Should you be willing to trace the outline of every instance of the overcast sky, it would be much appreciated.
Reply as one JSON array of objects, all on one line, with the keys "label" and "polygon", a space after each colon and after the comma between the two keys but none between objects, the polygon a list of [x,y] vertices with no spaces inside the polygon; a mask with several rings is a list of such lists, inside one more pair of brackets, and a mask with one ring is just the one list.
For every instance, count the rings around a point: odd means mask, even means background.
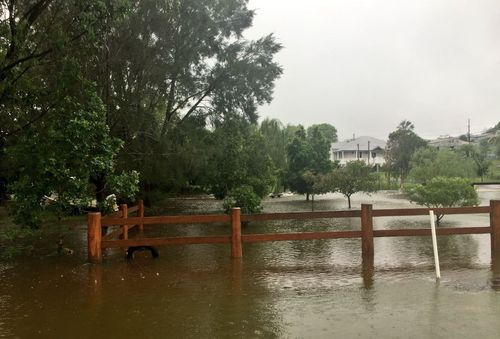
[{"label": "overcast sky", "polygon": [[250,0],[249,7],[256,10],[254,25],[245,36],[254,39],[272,32],[285,48],[276,56],[285,73],[276,83],[273,103],[260,107],[260,116],[280,119],[284,123],[308,125],[325,122],[336,126],[341,140],[355,136],[367,135],[384,139],[405,119],[412,121],[418,134],[426,139],[445,135],[459,135],[467,132],[467,119],[471,118],[471,132],[479,132],[500,122],[500,0],[365,0]]}]

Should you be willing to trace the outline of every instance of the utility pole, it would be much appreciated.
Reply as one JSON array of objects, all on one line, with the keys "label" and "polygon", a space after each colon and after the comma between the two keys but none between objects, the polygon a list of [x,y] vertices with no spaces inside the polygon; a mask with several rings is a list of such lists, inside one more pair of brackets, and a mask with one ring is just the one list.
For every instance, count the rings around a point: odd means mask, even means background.
[{"label": "utility pole", "polygon": [[370,149],[370,141],[368,141],[368,155],[367,162],[369,166],[370,164],[370,158],[371,154]]},{"label": "utility pole", "polygon": [[470,135],[470,117],[468,120],[468,129],[467,138],[469,144],[471,142]]}]

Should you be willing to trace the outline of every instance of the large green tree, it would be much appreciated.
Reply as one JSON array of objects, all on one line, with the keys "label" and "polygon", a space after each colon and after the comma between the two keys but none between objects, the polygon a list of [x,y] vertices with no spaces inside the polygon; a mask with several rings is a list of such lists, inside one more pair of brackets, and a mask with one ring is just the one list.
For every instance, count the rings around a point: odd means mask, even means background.
[{"label": "large green tree", "polygon": [[57,78],[68,57],[83,53],[95,43],[101,31],[104,12],[102,1],[96,0],[83,1],[75,0],[40,0],[36,1],[4,0],[0,3],[0,112],[0,146],[15,142],[15,138],[35,123],[45,118],[60,102],[58,96],[54,96],[54,92],[60,92]]},{"label": "large green tree", "polygon": [[386,169],[392,174],[399,177],[402,186],[410,170],[410,161],[413,154],[419,148],[426,146],[426,142],[414,132],[414,125],[410,122],[405,120],[398,125],[397,129],[389,134],[389,138],[385,155],[386,159]]},{"label": "large green tree", "polygon": [[[90,95],[97,94],[103,102],[105,122],[112,137],[125,142],[116,162],[120,169],[141,171],[142,188],[147,189],[156,188],[179,191],[186,186],[206,183],[207,179],[209,128],[229,117],[237,116],[254,123],[257,118],[257,106],[270,101],[274,83],[283,71],[273,58],[281,47],[271,34],[254,41],[243,38],[244,31],[251,26],[254,15],[244,0],[168,0],[162,1],[98,0],[80,1],[45,0],[33,1],[7,0],[0,2],[0,93],[0,158],[3,170],[6,148],[13,147],[24,135],[41,126],[64,108],[65,83],[61,81],[62,71],[70,63],[75,66],[75,82],[88,81],[95,84]],[[95,181],[98,193],[106,191],[106,173],[101,173]],[[69,95],[72,101],[92,99]],[[15,168],[9,167],[4,172],[12,172]],[[0,181],[4,181],[4,175],[0,175]]]},{"label": "large green tree", "polygon": [[455,177],[470,178],[474,176],[475,170],[475,166],[472,160],[459,152],[445,149],[439,149],[432,147],[418,149],[412,156],[410,163],[411,169],[409,175],[410,178],[419,183],[424,183],[432,178],[440,176],[445,177]]},{"label": "large green tree", "polygon": [[308,180],[313,176],[318,176],[326,173],[332,168],[332,164],[330,160],[330,142],[324,137],[319,128],[313,128],[307,136],[304,127],[300,125],[291,141],[287,146],[288,168],[286,175],[286,181],[289,188],[297,193],[306,195],[306,200],[309,200],[309,196],[314,193],[314,184],[313,180]]},{"label": "large green tree", "polygon": [[286,144],[286,139],[285,128],[279,120],[266,118],[262,122],[260,125],[260,130],[265,142],[266,151],[271,158],[275,171],[276,182],[273,188],[273,192],[281,192],[284,188],[284,174],[286,170],[287,163]]},{"label": "large green tree", "polygon": [[[15,169],[10,189],[13,194],[12,212],[16,222],[33,227],[40,226],[42,211],[47,210],[53,212],[60,218],[74,207],[85,207],[90,205],[90,201],[96,196],[114,193],[120,198],[133,199],[137,190],[138,172],[120,173],[115,171],[115,157],[122,145],[120,140],[109,136],[109,132],[105,119],[102,103],[95,93],[92,85],[85,81],[79,82],[72,69],[68,69],[60,79],[64,86],[64,96],[58,105],[44,120],[32,125],[19,138],[16,144],[8,149],[8,154]],[[105,182],[102,186],[95,183]]]},{"label": "large green tree", "polygon": [[337,140],[337,130],[333,125],[326,123],[323,123],[319,124],[314,124],[307,129],[307,134],[310,135],[312,134],[314,129],[317,129],[330,144],[336,142]]},{"label": "large green tree", "polygon": [[210,162],[207,170],[208,182],[211,191],[217,198],[221,199],[225,197],[234,189],[244,187],[250,187],[256,195],[262,198],[269,193],[275,180],[273,163],[270,157],[266,151],[264,139],[255,125],[250,124],[241,118],[229,118],[219,124],[214,131],[211,139]]},{"label": "large green tree", "polygon": [[[187,177],[181,166],[162,172],[147,169],[170,167],[186,148],[186,139],[179,140],[177,129],[182,128],[184,133],[198,121],[203,127],[207,121],[213,123],[224,120],[226,116],[240,116],[251,122],[257,122],[257,105],[270,102],[274,83],[283,71],[273,58],[281,47],[271,34],[254,41],[243,38],[243,32],[252,25],[254,12],[247,7],[247,1],[237,0],[214,1],[210,0],[168,0],[164,1],[144,0],[131,5],[117,25],[109,27],[105,40],[96,53],[97,62],[89,60],[88,65],[89,73],[99,85],[99,92],[106,108],[107,121],[113,135],[125,140],[125,148],[120,161],[124,167],[140,165],[145,168],[145,172],[156,172],[156,176],[147,176],[148,186],[173,180],[180,174],[179,179]],[[193,156],[190,160],[193,164],[199,159]]]}]

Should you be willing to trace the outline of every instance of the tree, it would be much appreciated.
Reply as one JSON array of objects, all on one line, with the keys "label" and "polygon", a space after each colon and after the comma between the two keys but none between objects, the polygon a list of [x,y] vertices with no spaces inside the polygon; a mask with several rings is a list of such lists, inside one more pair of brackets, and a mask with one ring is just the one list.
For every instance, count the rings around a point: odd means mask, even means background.
[{"label": "tree", "polygon": [[[87,76],[98,84],[98,92],[106,108],[107,121],[112,135],[125,141],[124,148],[119,157],[120,167],[127,169],[137,165],[146,175],[142,183],[143,189],[159,188],[172,191],[182,190],[183,186],[192,182],[192,170],[196,170],[196,182],[206,181],[199,171],[207,164],[205,142],[206,134],[201,130],[208,124],[219,124],[228,117],[237,116],[253,123],[257,121],[257,106],[271,101],[274,82],[282,73],[282,69],[273,58],[282,47],[271,34],[256,40],[245,39],[243,34],[252,24],[254,12],[248,8],[247,1],[233,0],[216,1],[208,0],[169,0],[163,1],[145,0],[137,2],[125,1],[128,5],[124,15],[115,9],[121,1],[106,1],[107,16],[106,33],[92,55],[81,60],[87,69]],[[190,150],[203,153],[201,157],[190,156]]]},{"label": "tree", "polygon": [[409,175],[410,178],[419,183],[423,183],[437,176],[450,177],[456,177],[469,178],[473,177],[475,170],[475,166],[471,159],[468,159],[458,152],[444,149],[439,150],[439,149],[431,147],[418,149],[412,156],[410,163],[411,169]]},{"label": "tree", "polygon": [[330,158],[331,142],[326,138],[321,129],[321,127],[316,126],[308,130],[307,139],[310,146],[310,165],[309,169],[315,174],[321,174],[326,173],[332,168],[332,164]]},{"label": "tree", "polygon": [[258,213],[262,210],[261,201],[261,197],[257,195],[251,186],[244,186],[233,188],[225,198],[223,204],[224,209],[226,213],[230,213],[231,208],[237,207],[241,208],[241,213],[246,214]]},{"label": "tree", "polygon": [[488,158],[488,154],[489,146],[486,140],[480,142],[479,146],[470,144],[462,146],[461,150],[466,156],[468,158],[472,159],[475,165],[476,173],[481,179],[481,181],[484,181],[484,177],[488,172],[492,162]]},{"label": "tree", "polygon": [[[0,118],[0,162],[7,163],[6,155],[20,144],[44,145],[50,140],[27,140],[27,135],[31,138],[41,138],[45,133],[36,129],[56,128],[53,119],[67,109],[68,116],[75,114],[75,119],[82,119],[78,114],[79,110],[73,111],[73,107],[68,108],[68,101],[85,106],[91,106],[94,101],[95,88],[87,86],[82,63],[75,60],[89,57],[90,52],[99,41],[103,30],[103,19],[106,11],[101,0],[79,1],[46,0],[28,1],[9,0],[0,2],[0,30],[2,38],[0,42]],[[18,180],[19,168],[27,164],[20,164],[20,158],[30,162],[29,158],[20,156],[15,162],[18,166],[7,166],[6,171],[12,185],[18,186],[12,180]],[[75,96],[75,88],[83,84],[84,89]],[[102,172],[102,184],[106,182],[106,175]],[[55,156],[64,157],[56,152]],[[102,109],[94,113],[103,113]],[[74,147],[85,147],[79,144]],[[99,191],[104,191],[102,186]]]},{"label": "tree", "polygon": [[371,168],[362,161],[354,161],[348,162],[345,166],[337,168],[324,176],[321,181],[321,186],[324,191],[339,192],[343,194],[348,200],[348,208],[351,209],[351,197],[354,193],[361,192],[374,192],[376,189],[377,177],[371,172]]},{"label": "tree", "polygon": [[[35,228],[40,226],[41,213],[45,210],[53,212],[60,218],[74,206],[81,207],[89,206],[91,199],[96,196],[97,187],[92,184],[105,178],[104,188],[120,197],[132,199],[137,191],[138,172],[120,173],[115,172],[114,159],[122,144],[120,140],[110,137],[106,124],[102,103],[95,94],[91,85],[87,82],[77,83],[73,77],[73,73],[70,69],[64,89],[65,97],[44,121],[31,126],[19,139],[15,146],[11,147],[8,152],[16,172],[10,188],[14,196],[11,210],[16,222]],[[67,96],[69,87],[74,91],[72,96]]]},{"label": "tree", "polygon": [[256,127],[241,119],[228,119],[218,126],[213,133],[211,144],[211,160],[207,175],[211,192],[219,199],[224,199],[232,190],[245,186],[251,187],[254,193],[261,198],[268,194],[275,180],[273,164],[265,148],[264,139]]},{"label": "tree", "polygon": [[287,147],[288,165],[288,169],[286,175],[286,182],[290,189],[300,194],[306,194],[306,200],[309,201],[309,195],[313,193],[313,186],[311,181],[305,180],[304,174],[310,171],[312,175],[317,176],[326,173],[330,170],[332,165],[329,156],[330,145],[320,132],[318,128],[314,128],[310,135],[306,135],[304,128],[299,125],[294,137]]},{"label": "tree", "polygon": [[414,126],[411,122],[404,120],[398,125],[397,129],[389,134],[389,139],[387,144],[386,157],[386,163],[389,172],[394,174],[400,177],[401,187],[410,170],[410,161],[413,154],[417,149],[425,146],[427,143],[414,132]]},{"label": "tree", "polygon": [[5,0],[0,2],[0,79],[0,142],[0,146],[22,132],[36,122],[42,120],[59,101],[52,95],[56,86],[54,82],[54,73],[58,74],[68,55],[75,55],[86,49],[94,43],[102,27],[100,24],[104,13],[101,0],[82,1],[74,0],[39,0],[35,1]]},{"label": "tree", "polygon": [[281,192],[284,188],[284,174],[287,166],[285,129],[283,125],[279,120],[265,118],[260,125],[260,132],[264,139],[266,151],[269,155],[273,163],[276,173],[275,171],[276,182],[273,188],[273,192]]},{"label": "tree", "polygon": [[[476,206],[479,202],[477,194],[470,182],[466,179],[462,178],[436,177],[430,180],[424,185],[421,184],[405,185],[404,190],[410,200],[418,204],[426,206],[429,208],[456,207],[457,206]],[[437,221],[439,223],[443,217],[443,215],[436,215]]]},{"label": "tree", "polygon": [[330,144],[336,142],[337,140],[337,129],[332,125],[327,123],[323,123],[321,124],[314,124],[307,129],[307,135],[311,135],[313,129],[317,129]]}]

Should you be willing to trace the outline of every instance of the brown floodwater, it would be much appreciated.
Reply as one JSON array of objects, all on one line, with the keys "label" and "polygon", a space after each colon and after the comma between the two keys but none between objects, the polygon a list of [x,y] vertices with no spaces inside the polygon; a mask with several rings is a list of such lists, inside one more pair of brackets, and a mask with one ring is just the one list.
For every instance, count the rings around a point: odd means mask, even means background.
[{"label": "brown floodwater", "polygon": [[[107,250],[103,265],[86,264],[86,244],[85,225],[79,225],[77,230],[65,241],[76,253],[67,256],[45,255],[18,259],[12,262],[0,263],[0,338],[351,338],[355,337],[408,338],[500,338],[500,258],[491,258],[489,235],[466,235],[442,236],[438,238],[442,280],[435,281],[431,238],[425,237],[376,238],[374,262],[362,262],[360,239],[323,240],[245,244],[243,260],[231,260],[229,245],[181,245],[159,248],[160,258],[154,259],[142,254],[130,262],[125,261],[123,250]],[[356,229],[360,227],[359,219],[321,219],[317,220],[255,223],[246,226],[244,233],[261,232]],[[207,198],[193,197],[169,201],[163,212],[171,214],[219,212],[221,208],[220,202]],[[224,234],[229,232],[229,225],[177,225],[165,227],[153,226],[145,230],[151,234],[172,235]],[[394,193],[386,192],[369,196],[360,194],[353,196],[353,208],[359,208],[359,203],[373,203],[374,208],[393,208],[414,206]],[[297,196],[266,200],[264,212],[309,211],[312,205]],[[428,227],[428,217],[407,217],[403,218],[375,218],[374,228]],[[459,226],[484,226],[489,224],[489,215],[445,216],[440,227]],[[316,197],[315,210],[346,209],[346,201],[338,194]],[[490,199],[500,199],[500,189],[479,188],[482,204],[486,205]]]}]

